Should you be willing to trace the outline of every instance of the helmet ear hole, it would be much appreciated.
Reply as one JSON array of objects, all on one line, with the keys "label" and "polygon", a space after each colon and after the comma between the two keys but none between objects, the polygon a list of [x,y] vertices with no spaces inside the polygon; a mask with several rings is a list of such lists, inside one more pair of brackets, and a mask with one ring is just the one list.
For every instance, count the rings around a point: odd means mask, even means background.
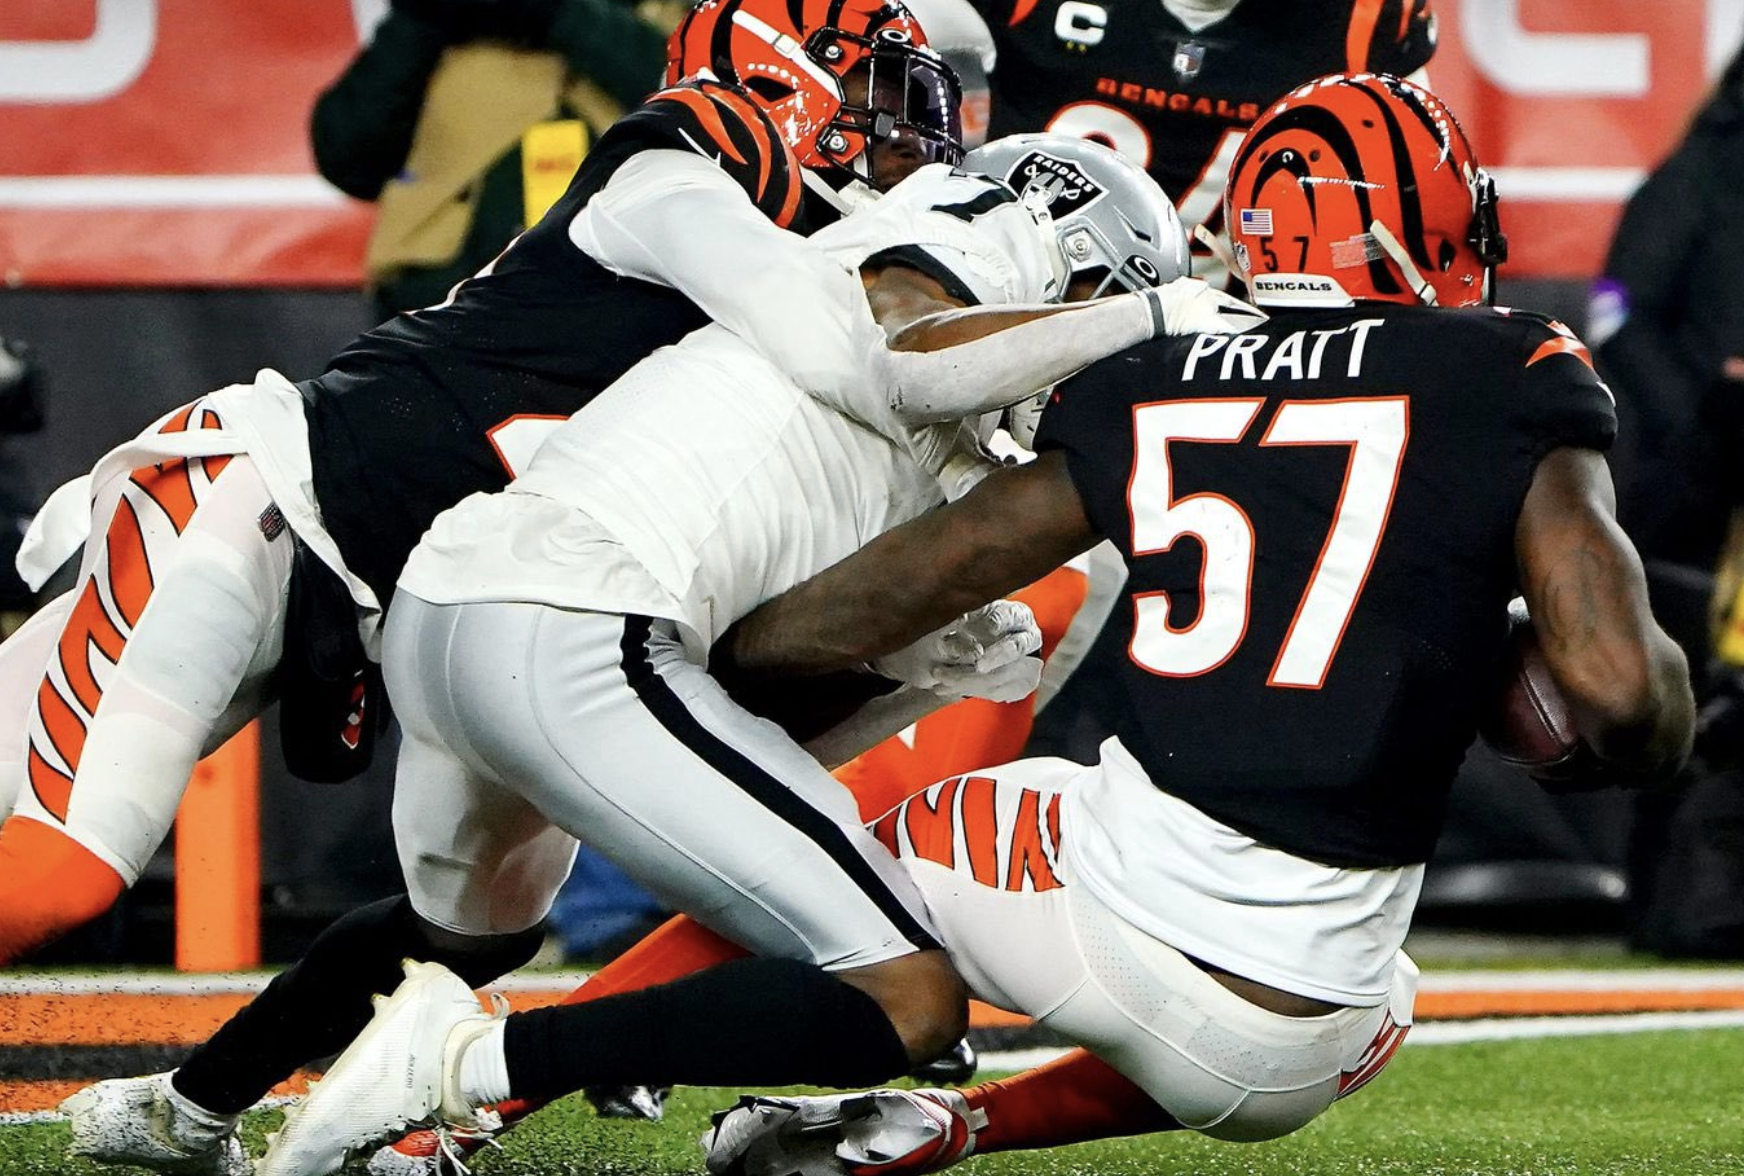
[{"label": "helmet ear hole", "polygon": [[1452,267],[1457,257],[1457,252],[1452,242],[1444,238],[1439,244],[1437,260],[1438,268],[1444,273]]}]

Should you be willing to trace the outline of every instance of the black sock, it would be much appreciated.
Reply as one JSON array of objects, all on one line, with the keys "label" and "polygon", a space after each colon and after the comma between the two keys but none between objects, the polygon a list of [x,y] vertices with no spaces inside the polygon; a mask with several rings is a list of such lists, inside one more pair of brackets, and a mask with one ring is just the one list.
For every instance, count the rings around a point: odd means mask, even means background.
[{"label": "black sock", "polygon": [[408,958],[441,963],[478,987],[531,960],[543,938],[537,928],[515,935],[464,939],[445,933],[441,945],[432,940],[433,929],[415,915],[405,895],[376,902],[347,914],[322,931],[299,962],[275,978],[259,996],[237,1013],[178,1068],[172,1082],[177,1091],[208,1111],[230,1115],[247,1109],[303,1065],[343,1049],[372,1018],[371,995],[392,992],[402,981],[401,960]]},{"label": "black sock", "polygon": [[554,1098],[591,1085],[874,1085],[903,1073],[909,1067],[904,1045],[885,1013],[871,997],[811,964],[779,959],[745,959],[723,964],[668,984],[579,1004],[562,1005],[511,1015],[505,1027],[505,1058],[514,1098]]}]

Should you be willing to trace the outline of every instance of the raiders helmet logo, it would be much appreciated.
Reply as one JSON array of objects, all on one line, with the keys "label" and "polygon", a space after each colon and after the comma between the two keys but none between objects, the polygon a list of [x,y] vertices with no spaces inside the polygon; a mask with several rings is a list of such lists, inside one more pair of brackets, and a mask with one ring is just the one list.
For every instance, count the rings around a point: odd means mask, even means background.
[{"label": "raiders helmet logo", "polygon": [[1104,195],[1105,189],[1073,163],[1042,151],[1033,151],[1024,156],[1007,174],[1006,182],[1028,201],[1038,199],[1044,201],[1051,215],[1058,220],[1083,209]]}]

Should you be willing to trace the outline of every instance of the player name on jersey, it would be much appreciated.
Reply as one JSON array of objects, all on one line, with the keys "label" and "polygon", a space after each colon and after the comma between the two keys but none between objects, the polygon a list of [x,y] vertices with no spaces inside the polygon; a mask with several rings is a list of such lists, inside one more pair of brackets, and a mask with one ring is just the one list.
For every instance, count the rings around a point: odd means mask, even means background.
[{"label": "player name on jersey", "polygon": [[[1337,329],[1296,331],[1279,338],[1256,334],[1195,336],[1184,362],[1182,380],[1193,380],[1197,377],[1268,381],[1278,378],[1320,380],[1331,343],[1338,342],[1338,346],[1331,349],[1334,366],[1342,355],[1345,378],[1360,378],[1369,332],[1385,323],[1381,318],[1360,320]],[[1221,353],[1221,364],[1206,364],[1202,373],[1199,362]]]}]

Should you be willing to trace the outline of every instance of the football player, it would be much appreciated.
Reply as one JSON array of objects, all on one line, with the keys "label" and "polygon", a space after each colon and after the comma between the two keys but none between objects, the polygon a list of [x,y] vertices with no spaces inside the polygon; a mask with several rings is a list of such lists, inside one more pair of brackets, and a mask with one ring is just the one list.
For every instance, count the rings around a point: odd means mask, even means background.
[{"label": "football player", "polygon": [[1097,766],[1028,759],[934,784],[872,825],[908,868],[947,949],[974,992],[1087,1048],[1050,1067],[972,1090],[751,1102],[725,1115],[709,1139],[713,1172],[926,1172],[978,1152],[1177,1128],[1248,1141],[1290,1133],[1377,1075],[1407,1033],[1416,971],[1400,951],[1455,769],[1474,734],[1481,693],[1508,634],[1508,598],[1523,593],[1581,737],[1580,768],[1560,786],[1651,786],[1670,780],[1690,749],[1694,709],[1685,659],[1650,614],[1639,558],[1617,527],[1604,452],[1615,434],[1613,403],[1579,340],[1557,321],[1486,305],[1493,269],[1505,256],[1493,187],[1446,106],[1408,81],[1362,74],[1327,77],[1294,91],[1263,114],[1234,162],[1225,200],[1238,262],[1271,320],[1238,336],[1157,341],[1098,364],[1060,387],[1041,418],[1036,462],[995,473],[961,500],[899,529],[750,616],[715,653],[738,672],[827,672],[902,644],[976,601],[1003,593],[1106,536],[1118,543],[1132,576],[1100,669],[1117,684],[1118,708]]},{"label": "football player", "polygon": [[[1436,32],[1430,0],[1318,0],[1285,4],[1258,0],[970,0],[987,19],[998,53],[992,80],[991,135],[1040,130],[1084,136],[1109,144],[1142,164],[1175,199],[1184,223],[1228,239],[1222,216],[1224,181],[1246,130],[1272,101],[1300,82],[1338,70],[1373,70],[1404,76],[1423,69],[1435,50]],[[1195,272],[1215,284],[1224,278],[1222,259],[1200,246]]]},{"label": "football player", "polygon": [[[1333,0],[1283,5],[1255,0],[1086,1],[972,0],[989,25],[998,60],[991,79],[994,134],[1043,129],[1105,141],[1143,164],[1176,201],[1185,224],[1204,227],[1216,240],[1195,244],[1194,274],[1216,285],[1226,281],[1222,196],[1225,176],[1244,132],[1267,103],[1307,78],[1341,69],[1375,69],[1419,80],[1436,44],[1430,0]],[[1012,596],[1031,606],[1044,636],[1045,684],[1035,697],[1008,704],[972,699],[920,720],[900,738],[884,742],[837,772],[861,795],[888,797],[893,804],[922,784],[1021,754],[1037,711],[1065,685],[1104,623],[1124,579],[1118,554],[1105,544]],[[1071,711],[1087,704],[1086,695],[1075,691],[1060,702]],[[934,3],[942,18],[952,5]]]},{"label": "football player", "polygon": [[343,779],[367,754],[378,704],[369,672],[380,614],[405,555],[436,513],[471,491],[499,487],[526,458],[529,417],[568,415],[643,356],[713,319],[751,337],[779,360],[800,363],[789,338],[834,339],[859,354],[841,305],[864,302],[857,283],[787,229],[799,223],[812,172],[848,190],[887,187],[928,159],[956,159],[955,85],[901,6],[858,0],[831,9],[838,24],[797,27],[774,0],[729,0],[690,20],[672,43],[671,81],[705,67],[716,78],[672,85],[609,130],[551,213],[439,306],[400,316],[347,346],[323,375],[296,385],[271,371],[170,414],[45,506],[22,564],[39,583],[91,533],[77,587],[6,646],[4,694],[32,696],[0,745],[10,819],[0,833],[0,963],[18,959],[41,942],[107,909],[162,842],[193,763],[259,712],[269,691],[284,697],[287,758],[299,775]]},{"label": "football player", "polygon": [[[416,964],[367,1029],[288,1119],[258,1169],[273,1176],[327,1171],[395,1126],[433,1114],[470,1128],[480,1105],[623,1082],[807,1081],[843,1085],[858,1075],[900,1073],[958,1041],[965,1013],[962,987],[892,856],[863,829],[848,793],[781,729],[738,706],[706,669],[706,652],[727,623],[878,533],[936,504],[975,447],[950,385],[843,399],[806,389],[730,331],[710,327],[644,361],[552,437],[506,493],[473,496],[438,518],[403,572],[383,663],[405,734],[395,806],[396,836],[415,911],[437,926],[490,939],[537,924],[562,880],[578,837],[604,852],[655,893],[757,954],[648,992],[494,1019],[481,1014],[464,981],[441,967]],[[897,333],[939,300],[985,305],[1032,302],[1066,286],[1068,257],[1089,269],[1088,244],[1106,242],[1083,292],[1121,286],[1133,292],[1059,313],[1083,337],[1164,330],[1155,287],[1185,265],[1184,240],[1167,199],[1141,171],[1106,148],[1066,139],[1033,145],[1034,164],[1052,175],[1022,199],[1001,182],[943,168],[925,168],[868,211],[821,232],[816,242],[867,277],[897,270],[922,298],[869,291],[879,323]],[[1028,628],[1001,623],[1000,605],[872,666],[877,673],[929,688],[979,676],[1026,694],[1036,682]],[[1088,178],[1102,195],[1092,216],[1056,229],[1042,202],[1076,188],[1057,180]],[[1035,323],[989,337],[1003,350],[1024,348]],[[370,1078],[384,1065],[414,1077],[389,1091]]]},{"label": "football player", "polygon": [[[1093,318],[1049,323],[1052,310],[999,312],[1000,317],[972,312],[950,320],[918,323],[902,343],[921,350],[889,350],[869,309],[868,298],[898,301],[912,313],[959,304],[956,298],[936,300],[900,276],[909,270],[892,264],[873,274],[867,291],[855,271],[814,251],[805,263],[814,270],[827,261],[823,275],[795,266],[808,293],[803,300],[782,282],[782,251],[741,254],[738,240],[700,243],[692,235],[705,227],[700,223],[673,230],[664,243],[712,256],[715,264],[737,264],[735,282],[744,299],[765,304],[755,316],[739,309],[722,315],[724,322],[754,339],[818,396],[841,396],[858,391],[873,394],[887,416],[900,410],[907,419],[936,419],[1008,400],[1076,368],[1119,340],[1147,336],[1160,320],[1191,311],[1202,302],[1215,308],[1217,297],[1201,285],[1183,292],[1178,286],[1147,300],[1112,300],[1082,311]],[[467,422],[480,423],[479,449],[487,445],[497,481],[532,452],[541,438],[554,427],[556,413],[537,419],[485,398],[494,391],[491,375],[516,374],[515,384],[523,383],[537,354],[520,334],[523,317],[539,317],[541,291],[558,300],[574,295],[550,266],[516,264],[518,251],[534,242],[563,256],[570,241],[607,239],[623,247],[620,257],[634,256],[623,265],[659,266],[662,256],[649,248],[622,206],[607,199],[623,175],[637,176],[636,194],[657,203],[681,197],[686,188],[626,164],[606,187],[576,215],[570,228],[547,221],[524,237],[494,268],[475,282],[486,292],[496,292],[494,305],[505,306],[513,296],[523,298],[528,315],[503,316],[494,335],[484,328],[497,317],[473,315],[460,321],[476,347],[496,357],[503,370],[466,364],[467,349],[455,345],[454,371],[435,359],[446,351],[433,347],[408,353],[403,361],[435,378],[457,378],[470,372],[478,382],[462,386],[472,397],[463,419],[443,421],[441,429],[410,428],[397,420],[411,413],[421,401],[388,380],[401,365],[389,365],[381,354],[385,329],[373,333],[336,362],[334,372],[311,388],[316,400],[310,431],[316,493],[322,504],[322,519],[332,536],[356,534],[356,546],[340,544],[349,572],[351,560],[385,575],[395,570],[410,542],[398,529],[387,527],[395,511],[407,511],[421,503],[427,514],[442,504],[432,492],[415,499],[410,490],[431,488],[423,480],[436,465],[431,454],[446,433],[460,433]],[[357,962],[377,951],[390,971],[403,955],[434,957],[446,953],[482,982],[519,962],[539,938],[529,925],[523,933],[482,944],[421,920],[403,900],[385,902],[349,916],[320,936],[306,958],[274,983],[262,999],[187,1063],[175,1076],[100,1085],[72,1102],[76,1145],[88,1154],[132,1162],[179,1163],[194,1155],[245,1162],[230,1133],[237,1114],[301,1062],[342,1045],[367,1017],[366,994],[387,984]],[[885,29],[881,40],[863,48],[872,65],[871,93],[880,93],[879,62],[887,51],[904,61],[917,54],[909,31]],[[375,448],[379,468],[368,472],[353,454],[353,438],[362,429],[384,429],[398,439],[397,449]],[[921,105],[933,80],[915,63],[898,95],[905,109]],[[824,29],[808,41],[806,50],[834,63],[847,55],[837,42],[846,34]],[[761,32],[753,44],[782,43],[751,10],[726,29],[736,38],[741,27]],[[673,292],[649,286],[648,305],[681,317],[685,301]],[[879,115],[894,150],[905,150],[910,118]],[[471,282],[463,284],[452,303],[429,314],[439,319],[463,310],[484,295],[469,293]],[[693,20],[678,34],[718,41],[727,34]],[[753,166],[744,176],[753,185],[775,184],[781,173]],[[1021,324],[995,341],[972,338],[975,323],[980,329]],[[726,115],[714,108],[687,129],[695,137]],[[375,500],[361,496],[395,481],[405,491],[399,496]],[[610,320],[626,339],[643,326],[631,317]],[[169,1122],[175,1128],[154,1134],[135,1130],[140,1120]],[[277,535],[276,513],[269,513],[258,523],[269,544]],[[377,601],[386,588],[372,576],[355,576]],[[319,410],[327,383],[333,383],[335,409],[323,415]],[[321,469],[331,466],[338,494],[323,493]],[[853,305],[830,304],[841,282],[847,283]],[[722,292],[730,282],[726,274],[710,273],[708,289]],[[443,483],[444,493],[457,494],[469,488],[456,476]],[[774,314],[786,315],[781,324],[794,335],[777,331],[764,338]],[[667,100],[693,114],[699,109],[692,99],[669,96]],[[978,205],[939,215],[945,219],[976,216]],[[115,460],[118,469],[130,470],[139,454],[130,452]],[[755,151],[746,142],[733,145],[743,160],[755,161]],[[755,234],[756,230],[719,223],[716,231]],[[355,1003],[335,998],[336,989],[357,990]],[[384,557],[381,548],[396,544],[401,557]],[[714,86],[699,91],[711,102],[718,102]],[[609,283],[634,288],[639,284],[611,276]],[[201,408],[200,412],[223,412],[223,404]],[[556,329],[555,306],[546,323]],[[499,412],[496,428],[483,425]],[[826,128],[817,132],[826,137],[840,132]],[[756,320],[753,327],[742,326],[747,317]],[[491,484],[482,477],[472,485]],[[415,323],[406,330],[426,329]],[[940,443],[955,439],[954,431]]]}]

